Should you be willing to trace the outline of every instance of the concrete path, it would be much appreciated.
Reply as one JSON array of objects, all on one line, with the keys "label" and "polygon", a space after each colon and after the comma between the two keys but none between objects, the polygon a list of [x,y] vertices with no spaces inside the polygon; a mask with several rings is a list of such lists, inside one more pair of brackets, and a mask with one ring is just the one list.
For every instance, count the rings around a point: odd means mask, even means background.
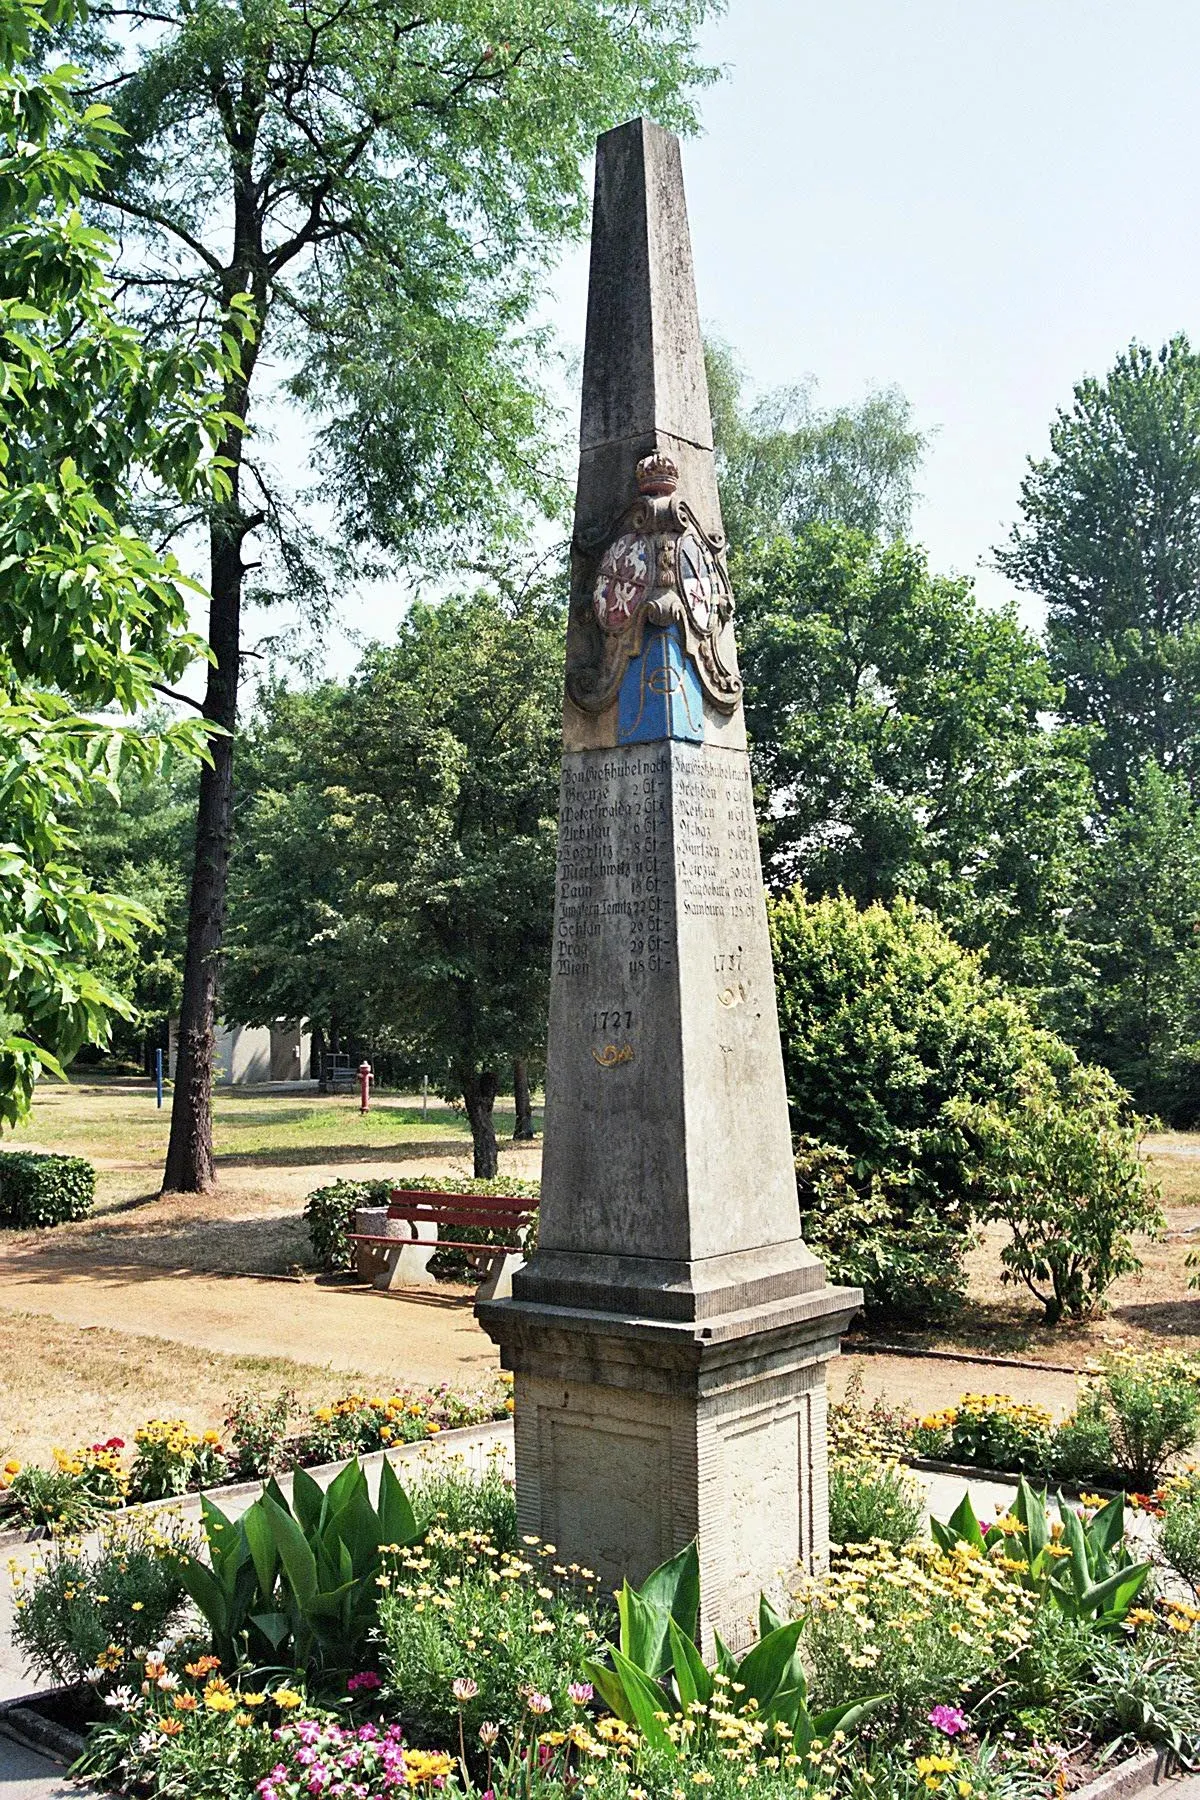
[{"label": "concrete path", "polygon": [[82,1790],[67,1779],[61,1766],[33,1750],[0,1733],[0,1800],[81,1800]]}]

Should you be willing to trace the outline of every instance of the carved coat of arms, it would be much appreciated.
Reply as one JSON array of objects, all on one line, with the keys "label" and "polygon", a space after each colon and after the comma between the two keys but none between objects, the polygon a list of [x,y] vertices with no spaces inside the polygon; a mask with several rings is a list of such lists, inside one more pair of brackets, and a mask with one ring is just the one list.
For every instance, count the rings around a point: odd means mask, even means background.
[{"label": "carved coat of arms", "polygon": [[672,458],[658,451],[637,463],[638,498],[595,539],[573,544],[572,606],[578,628],[567,670],[567,689],[573,702],[587,712],[600,713],[615,700],[629,661],[641,652],[646,627],[677,626],[707,698],[721,711],[732,714],[741,699],[742,682],[722,653],[722,636],[733,615],[733,598],[723,559],[724,540],[705,531],[684,499],[677,497],[678,470]]}]

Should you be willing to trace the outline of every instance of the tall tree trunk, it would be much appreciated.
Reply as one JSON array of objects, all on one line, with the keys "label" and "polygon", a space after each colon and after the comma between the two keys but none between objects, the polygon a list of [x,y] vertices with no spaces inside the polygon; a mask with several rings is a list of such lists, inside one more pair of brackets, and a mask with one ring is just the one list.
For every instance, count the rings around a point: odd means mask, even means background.
[{"label": "tall tree trunk", "polygon": [[493,1112],[498,1083],[496,1071],[486,1070],[478,1072],[472,1070],[463,1077],[461,1084],[465,1106],[472,1131],[474,1159],[474,1174],[476,1178],[494,1179],[498,1172],[498,1151]]},{"label": "tall tree trunk", "polygon": [[326,1036],[323,1026],[311,1022],[310,1026],[311,1040],[309,1076],[323,1084],[324,1074],[324,1062],[326,1051]]},{"label": "tall tree trunk", "polygon": [[202,765],[201,772],[170,1134],[163,1185],[164,1191],[207,1192],[215,1183],[212,1125],[213,1040],[220,951],[224,927],[231,834],[234,733],[236,723],[240,652],[240,611],[243,574],[241,546],[246,526],[238,506],[236,484],[231,499],[215,518],[211,530],[211,598],[208,639],[216,660],[210,665],[203,713],[222,730],[210,740],[211,765]]},{"label": "tall tree trunk", "polygon": [[534,1136],[531,1095],[527,1063],[525,1057],[516,1057],[513,1061],[513,1083],[515,1110],[514,1140],[532,1140]]}]

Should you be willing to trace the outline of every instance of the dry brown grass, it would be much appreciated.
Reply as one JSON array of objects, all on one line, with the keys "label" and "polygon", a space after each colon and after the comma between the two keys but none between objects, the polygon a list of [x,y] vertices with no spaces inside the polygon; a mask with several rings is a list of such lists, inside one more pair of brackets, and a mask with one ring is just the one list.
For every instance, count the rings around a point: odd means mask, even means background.
[{"label": "dry brown grass", "polygon": [[287,1359],[226,1355],[216,1350],[199,1352],[161,1338],[136,1336],[95,1327],[73,1327],[41,1314],[0,1311],[0,1446],[24,1460],[49,1462],[54,1446],[68,1448],[97,1437],[121,1436],[131,1443],[135,1427],[152,1416],[183,1416],[198,1427],[221,1429],[229,1400],[240,1391],[272,1396],[285,1386],[294,1389],[303,1403],[316,1405],[356,1385],[373,1385],[365,1375],[359,1378]]}]

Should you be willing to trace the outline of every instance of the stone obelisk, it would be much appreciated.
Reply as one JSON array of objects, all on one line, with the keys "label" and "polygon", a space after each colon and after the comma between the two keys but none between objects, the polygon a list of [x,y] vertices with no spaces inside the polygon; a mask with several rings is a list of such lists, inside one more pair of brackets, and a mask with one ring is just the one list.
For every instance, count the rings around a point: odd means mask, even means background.
[{"label": "stone obelisk", "polygon": [[819,1566],[827,1551],[825,1368],[862,1295],[832,1287],[801,1239],[790,1132],[690,244],[677,140],[642,119],[602,135],[598,144],[568,646],[539,1245],[505,1299],[479,1303],[478,1314],[514,1374],[517,1495],[520,1528],[554,1542],[561,1556],[636,1581],[695,1535],[700,1543],[703,1635],[745,1642],[760,1589],[797,1564]]}]

